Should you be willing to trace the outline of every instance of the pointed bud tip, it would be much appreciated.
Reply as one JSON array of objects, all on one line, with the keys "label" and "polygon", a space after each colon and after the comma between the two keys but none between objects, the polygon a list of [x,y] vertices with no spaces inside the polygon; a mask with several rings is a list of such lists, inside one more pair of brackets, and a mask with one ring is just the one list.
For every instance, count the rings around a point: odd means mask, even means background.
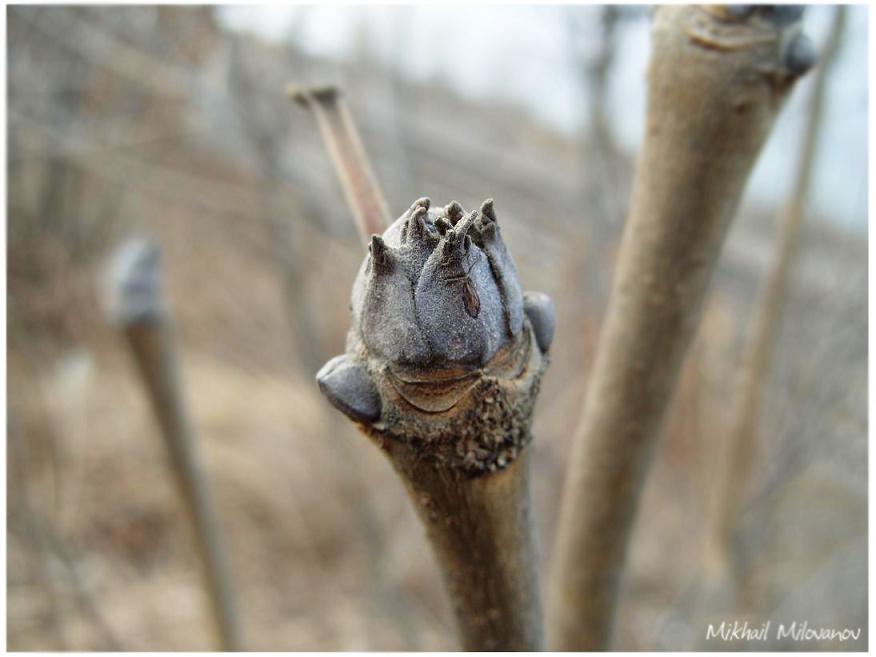
[{"label": "pointed bud tip", "polygon": [[494,209],[494,198],[488,198],[482,203],[481,210],[481,214],[485,217],[491,221],[496,222],[496,217]]},{"label": "pointed bud tip", "polygon": [[428,216],[428,209],[424,206],[419,206],[408,219],[402,230],[402,242],[413,242],[434,241],[436,237],[433,230],[427,222]]},{"label": "pointed bud tip", "polygon": [[461,205],[457,201],[453,201],[445,207],[445,212],[451,224],[455,226],[458,221],[463,217],[464,211]]},{"label": "pointed bud tip", "polygon": [[411,207],[411,210],[414,210],[420,207],[425,208],[427,211],[431,205],[431,199],[428,197],[421,197],[415,201]]},{"label": "pointed bud tip", "polygon": [[454,231],[463,236],[467,235],[469,230],[474,226],[476,221],[480,215],[479,211],[475,210],[467,215],[459,222],[454,226]]},{"label": "pointed bud tip", "polygon": [[388,271],[392,264],[391,254],[386,244],[381,236],[377,235],[372,235],[371,241],[369,245],[369,251],[376,271],[383,272]]}]

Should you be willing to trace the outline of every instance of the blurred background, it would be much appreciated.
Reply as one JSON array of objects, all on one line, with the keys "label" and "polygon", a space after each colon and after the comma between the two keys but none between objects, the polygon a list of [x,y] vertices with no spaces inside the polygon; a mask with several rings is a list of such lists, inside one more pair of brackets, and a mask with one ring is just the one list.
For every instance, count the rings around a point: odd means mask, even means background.
[{"label": "blurred background", "polygon": [[[8,429],[7,638],[11,650],[204,650],[214,645],[190,530],[169,473],[164,445],[124,339],[103,318],[100,281],[109,255],[126,237],[148,235],[160,244],[188,401],[226,536],[248,648],[263,650],[454,650],[453,618],[421,527],[387,461],[320,396],[312,376],[323,362],[344,350],[350,287],[364,253],[312,115],[284,97],[285,85],[336,83],[343,88],[395,217],[421,195],[474,208],[491,196],[525,288],[549,292],[558,307],[558,329],[535,420],[535,499],[544,574],[551,549],[566,454],[579,412],[607,298],[644,119],[649,9],[630,6],[398,7],[127,7],[21,6],[7,8],[8,122]],[[623,592],[614,647],[627,650],[750,647],[704,641],[707,623],[732,619],[864,630],[858,641],[756,644],[759,649],[867,648],[867,7],[851,6],[825,90],[826,103],[802,232],[778,312],[753,449],[728,484],[726,437],[733,420],[738,371],[752,337],[753,317],[776,258],[780,212],[792,190],[808,117],[814,74],[799,82],[760,160],[726,245],[644,495]],[[715,579],[714,515],[720,486],[730,486],[739,500],[727,518],[730,577]],[[804,28],[820,46],[832,22],[832,6],[809,9]]]}]

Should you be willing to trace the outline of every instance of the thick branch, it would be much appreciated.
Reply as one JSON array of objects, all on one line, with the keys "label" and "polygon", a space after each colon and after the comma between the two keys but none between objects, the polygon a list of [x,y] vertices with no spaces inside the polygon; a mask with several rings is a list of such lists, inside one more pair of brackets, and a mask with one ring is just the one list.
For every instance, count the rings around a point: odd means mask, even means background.
[{"label": "thick branch", "polygon": [[625,232],[609,306],[579,428],[574,438],[561,510],[551,584],[550,637],[556,649],[602,649],[608,645],[629,536],[642,487],[667,404],[674,389],[682,360],[698,321],[700,307],[729,224],[750,171],[790,87],[805,66],[801,66],[799,34],[792,34],[785,13],[770,14],[749,8],[740,12],[717,7],[665,6],[657,10],[653,23],[646,138],[637,167],[631,209]]}]

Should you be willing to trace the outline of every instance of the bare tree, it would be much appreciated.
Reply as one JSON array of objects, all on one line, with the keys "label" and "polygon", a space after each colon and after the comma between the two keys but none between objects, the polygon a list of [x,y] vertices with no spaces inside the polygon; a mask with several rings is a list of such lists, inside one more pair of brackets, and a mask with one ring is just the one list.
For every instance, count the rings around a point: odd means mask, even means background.
[{"label": "bare tree", "polygon": [[794,81],[813,63],[811,47],[799,30],[800,11],[795,8],[665,6],[657,9],[653,22],[646,137],[637,168],[631,205],[607,314],[567,472],[551,580],[550,639],[556,649],[604,649],[609,643],[621,576],[642,485],[651,462],[664,413],[674,389],[685,351],[697,326],[700,310],[724,237],[753,164]]}]

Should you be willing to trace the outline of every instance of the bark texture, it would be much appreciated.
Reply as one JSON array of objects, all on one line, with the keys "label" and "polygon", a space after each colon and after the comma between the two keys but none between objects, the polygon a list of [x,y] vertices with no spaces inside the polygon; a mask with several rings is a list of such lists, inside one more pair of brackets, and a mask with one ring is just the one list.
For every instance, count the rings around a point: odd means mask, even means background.
[{"label": "bark texture", "polygon": [[[514,460],[490,473],[474,476],[439,459],[420,443],[400,437],[384,441],[383,435],[366,428],[365,432],[377,440],[402,478],[426,530],[453,604],[463,648],[467,650],[540,650],[543,646],[542,615],[536,565],[537,559],[531,503],[529,450],[524,448]],[[503,433],[477,422],[488,443],[503,440]],[[518,420],[526,425],[527,439],[531,418]]]},{"label": "bark texture", "polygon": [[550,633],[552,647],[562,650],[605,649],[609,643],[625,555],[641,489],[684,354],[698,321],[702,302],[727,229],[751,169],[794,80],[807,68],[796,15],[751,8],[664,6],[654,15],[645,144],[637,165],[632,202],[607,313],[579,427],[574,438],[562,504],[551,582]]},{"label": "bark texture", "polygon": [[135,241],[125,244],[117,254],[109,283],[111,287],[110,312],[126,338],[146,389],[163,436],[175,482],[190,521],[210,603],[219,646],[223,651],[243,650],[242,633],[230,568],[225,551],[218,515],[199,451],[198,442],[185,402],[172,329],[160,288],[160,271],[157,247],[147,242]]},{"label": "bark texture", "polygon": [[[375,372],[374,379],[383,402],[382,420],[375,423],[361,423],[359,427],[381,447],[404,482],[426,529],[454,606],[463,646],[466,650],[539,650],[542,646],[542,618],[536,566],[537,562],[530,496],[529,442],[533,407],[546,361],[528,324],[514,345],[496,356],[490,364],[467,375],[467,392],[449,409],[432,413],[418,410],[399,389],[398,382],[389,371]],[[433,375],[422,376],[418,384],[428,388],[428,395],[451,388],[451,382]]]}]

